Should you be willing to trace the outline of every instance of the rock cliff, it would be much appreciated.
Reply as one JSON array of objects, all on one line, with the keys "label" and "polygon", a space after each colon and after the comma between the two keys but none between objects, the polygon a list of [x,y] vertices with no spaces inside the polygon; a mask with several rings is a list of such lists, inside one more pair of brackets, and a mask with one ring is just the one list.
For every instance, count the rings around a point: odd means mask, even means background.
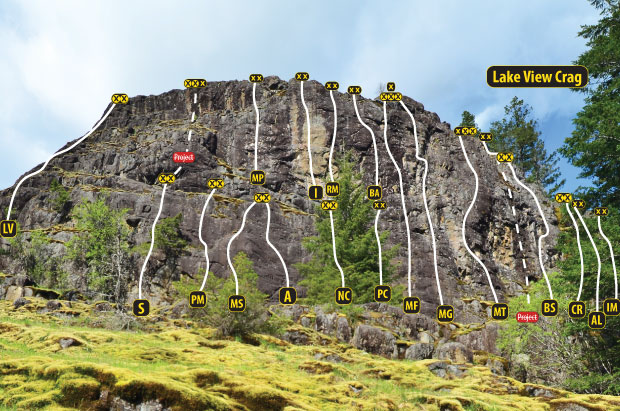
[{"label": "rock cliff", "polygon": [[[167,192],[161,218],[183,214],[182,233],[192,243],[188,253],[179,260],[174,276],[195,275],[204,267],[203,249],[198,239],[199,217],[208,192],[206,181],[210,178],[225,178],[225,187],[217,192],[205,219],[204,236],[208,244],[212,271],[219,276],[230,275],[226,257],[226,243],[240,226],[242,215],[257,190],[249,184],[254,152],[255,113],[252,101],[252,84],[246,81],[209,82],[203,89],[173,90],[158,96],[133,96],[128,105],[117,105],[99,129],[71,151],[52,160],[45,171],[25,182],[16,196],[13,214],[23,230],[46,227],[56,253],[65,253],[64,243],[72,237],[73,222],[50,209],[47,199],[51,182],[56,179],[69,189],[73,204],[105,191],[110,207],[128,209],[127,222],[132,227],[131,240],[135,245],[150,241],[150,233],[162,192],[156,176],[162,172],[173,172],[178,165],[172,161],[173,153],[188,149],[196,154],[196,162],[185,165]],[[298,81],[268,77],[257,86],[256,97],[260,112],[258,166],[268,175],[265,189],[273,195],[270,239],[282,254],[290,272],[293,286],[300,280],[293,264],[310,258],[300,243],[303,238],[314,234],[313,217],[316,205],[306,197],[310,181],[306,135],[310,126],[314,174],[322,184],[327,180],[327,163],[333,128],[333,109],[329,94],[319,82],[307,81],[303,90],[310,113],[310,125],[306,121]],[[471,300],[493,300],[485,273],[466,251],[462,240],[461,227],[464,215],[474,195],[474,178],[450,125],[409,97],[402,98],[416,119],[421,156],[428,159],[427,196],[437,239],[439,275],[445,303],[456,306],[456,322],[472,322],[484,310],[472,308]],[[524,292],[527,275],[532,282],[541,278],[536,240],[545,229],[533,197],[516,183],[506,165],[502,165],[485,152],[481,141],[465,136],[464,145],[481,181],[478,196],[467,223],[467,243],[488,267],[500,300]],[[413,247],[412,254],[413,294],[422,299],[422,312],[432,317],[438,301],[433,264],[431,238],[422,200],[423,163],[416,160],[413,128],[410,118],[398,103],[388,102],[388,138],[394,158],[401,166]],[[374,130],[378,143],[380,180],[389,209],[381,215],[379,229],[390,231],[389,244],[400,244],[397,283],[406,283],[406,236],[396,172],[383,141],[382,101],[357,98],[362,119]],[[266,208],[257,206],[249,213],[247,226],[232,247],[232,253],[246,251],[259,275],[259,287],[272,295],[285,281],[279,259],[265,243]],[[365,185],[374,181],[374,152],[370,133],[358,122],[350,95],[334,92],[338,113],[336,152],[352,151],[362,168]],[[154,253],[145,275],[145,293],[156,302],[169,280],[164,277],[165,254]],[[554,266],[555,254],[553,247],[558,231],[553,209],[538,187],[531,187],[537,194],[552,232],[543,242],[546,267]],[[136,258],[130,298],[135,297],[142,258]],[[0,269],[15,272],[15,263],[5,255],[0,257]],[[5,211],[14,187],[0,191],[0,205]],[[192,129],[192,142],[187,142],[187,130]],[[197,120],[190,121],[192,111]]]}]

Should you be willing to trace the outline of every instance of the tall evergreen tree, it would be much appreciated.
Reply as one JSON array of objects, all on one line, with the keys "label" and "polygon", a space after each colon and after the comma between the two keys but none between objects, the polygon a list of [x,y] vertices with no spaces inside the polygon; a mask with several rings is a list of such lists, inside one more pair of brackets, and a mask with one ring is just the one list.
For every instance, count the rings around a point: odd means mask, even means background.
[{"label": "tall evergreen tree", "polygon": [[620,0],[592,0],[591,3],[600,10],[602,18],[595,24],[582,26],[579,36],[587,40],[587,49],[574,63],[586,66],[589,71],[589,82],[587,86],[574,91],[585,93],[585,104],[574,120],[575,128],[571,136],[567,138],[560,152],[574,165],[582,169],[580,176],[592,178],[595,185],[584,194],[590,203],[601,203],[620,208],[620,175],[618,171],[620,160]]},{"label": "tall evergreen tree", "polygon": [[[366,191],[361,180],[361,175],[353,170],[354,164],[348,155],[336,161],[339,167],[337,180],[340,185],[340,193],[337,198],[338,208],[333,212],[335,239],[338,259],[345,275],[346,285],[352,288],[354,296],[354,303],[361,303],[373,301],[373,288],[379,284],[378,250],[373,226],[374,222],[375,212],[372,208],[372,202],[365,198]],[[311,303],[333,302],[335,289],[341,286],[341,277],[334,261],[332,246],[331,225],[328,211],[323,211],[318,207],[315,222],[318,235],[303,239],[303,246],[312,253],[312,258],[309,262],[296,264],[304,280],[300,283],[308,288],[307,297]],[[382,244],[383,283],[389,285],[394,270],[390,261],[396,253],[396,247],[386,249],[384,244],[389,232],[383,232],[380,236]]]},{"label": "tall evergreen tree", "polygon": [[543,141],[540,137],[541,133],[538,128],[538,121],[532,117],[532,108],[521,99],[514,97],[505,108],[505,115],[503,119],[492,122],[490,130],[493,134],[493,141],[489,143],[491,150],[514,153],[514,163],[525,172],[526,181],[539,184],[549,192],[554,193],[564,184],[565,180],[560,178],[561,174],[557,165],[558,160],[557,153],[548,154]]}]

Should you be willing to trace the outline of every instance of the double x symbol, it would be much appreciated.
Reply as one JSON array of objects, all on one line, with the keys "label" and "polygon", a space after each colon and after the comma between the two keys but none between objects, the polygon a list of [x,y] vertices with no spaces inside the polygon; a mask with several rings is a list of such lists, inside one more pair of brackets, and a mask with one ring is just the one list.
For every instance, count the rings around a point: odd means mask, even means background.
[{"label": "double x symbol", "polygon": [[390,91],[395,91],[395,83],[393,82],[388,82],[387,85],[387,90]]},{"label": "double x symbol", "polygon": [[256,83],[257,82],[262,82],[263,80],[263,75],[261,74],[251,74],[249,78],[250,82]]},{"label": "double x symbol", "polygon": [[160,175],[159,173],[158,179],[159,183],[166,184],[170,184],[175,182],[176,176],[172,173],[161,173]]},{"label": "double x symbol", "polygon": [[380,210],[385,210],[387,207],[387,203],[384,201],[377,201],[373,202],[373,209]]},{"label": "double x symbol", "polygon": [[338,204],[336,201],[332,200],[326,200],[321,202],[321,206],[322,210],[336,210],[338,206]]},{"label": "double x symbol", "polygon": [[479,138],[483,141],[492,141],[493,137],[492,133],[488,132],[486,133],[480,133]]},{"label": "double x symbol", "polygon": [[334,81],[330,81],[332,82],[328,82],[325,84],[325,88],[328,90],[337,90],[339,87],[339,83]]},{"label": "double x symbol", "polygon": [[514,153],[498,153],[497,156],[497,160],[500,162],[512,162],[514,157],[513,154]]},{"label": "double x symbol", "polygon": [[607,207],[598,207],[594,209],[595,213],[595,215],[603,216],[607,216],[609,212]]},{"label": "double x symbol", "polygon": [[555,196],[555,198],[556,202],[561,203],[568,203],[572,201],[572,195],[569,193],[557,193]]},{"label": "double x symbol", "polygon": [[184,87],[189,88],[199,88],[206,87],[206,80],[204,79],[186,79],[184,82]]},{"label": "double x symbol", "polygon": [[299,72],[297,73],[296,74],[296,80],[302,81],[309,80],[309,74],[306,72]]},{"label": "double x symbol", "polygon": [[258,203],[268,203],[270,200],[270,194],[268,193],[256,193],[254,196],[254,201]]},{"label": "double x symbol", "polygon": [[585,201],[580,199],[579,199],[572,201],[572,207],[581,209],[584,208],[585,208]]},{"label": "double x symbol", "polygon": [[118,94],[113,94],[111,98],[112,103],[117,104],[128,104],[129,100],[129,98],[127,94],[117,93]]},{"label": "double x symbol", "polygon": [[361,86],[349,86],[348,89],[348,93],[351,94],[361,94]]},{"label": "double x symbol", "polygon": [[224,180],[222,179],[209,179],[207,182],[208,189],[209,188],[213,188],[211,189],[219,188],[223,188],[224,186]]},{"label": "double x symbol", "polygon": [[600,216],[607,216],[609,212],[607,207],[598,207],[594,209],[595,213],[595,215]]}]

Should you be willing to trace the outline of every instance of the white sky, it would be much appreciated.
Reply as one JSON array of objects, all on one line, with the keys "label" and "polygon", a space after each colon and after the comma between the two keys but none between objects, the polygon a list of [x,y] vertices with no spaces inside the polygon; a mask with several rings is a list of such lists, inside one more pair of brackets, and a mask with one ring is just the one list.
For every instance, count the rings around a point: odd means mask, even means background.
[{"label": "white sky", "polygon": [[[290,78],[298,71],[307,71],[317,81],[338,80],[341,85],[362,84],[365,97],[376,97],[379,83],[394,81],[401,92],[417,100],[454,126],[464,109],[475,112],[482,127],[503,115],[503,107],[516,94],[535,108],[548,148],[556,149],[572,129],[571,119],[582,106],[582,96],[565,89],[490,89],[485,82],[486,68],[491,65],[518,64],[571,64],[584,49],[584,41],[576,36],[580,25],[594,23],[599,15],[586,0],[420,1],[224,1],[97,1],[1,0],[0,5],[0,138],[3,158],[0,164],[0,189],[12,185],[17,178],[67,142],[84,134],[100,118],[112,93],[158,94],[181,86],[184,78],[200,77],[209,80],[245,79],[253,72]],[[575,179],[578,171],[564,162],[562,166],[569,191],[586,182]]]}]

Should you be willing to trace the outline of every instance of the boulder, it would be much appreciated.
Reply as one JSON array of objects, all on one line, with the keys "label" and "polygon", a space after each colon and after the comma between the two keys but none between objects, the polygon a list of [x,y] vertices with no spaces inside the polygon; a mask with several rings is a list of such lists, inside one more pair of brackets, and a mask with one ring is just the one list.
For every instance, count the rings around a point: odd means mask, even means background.
[{"label": "boulder", "polygon": [[59,338],[58,342],[62,349],[66,349],[73,346],[79,346],[83,344],[80,341],[73,338],[68,337],[66,338]]},{"label": "boulder", "polygon": [[53,311],[61,308],[64,306],[59,301],[53,300],[51,300],[46,303],[46,309],[50,311]]},{"label": "boulder", "polygon": [[30,304],[30,301],[25,298],[21,297],[15,300],[13,304],[14,308],[19,308],[28,304]]},{"label": "boulder", "polygon": [[351,339],[351,328],[348,321],[346,317],[338,316],[336,323],[336,338],[341,341],[345,342],[349,342]]},{"label": "boulder", "polygon": [[473,352],[467,347],[461,343],[455,342],[451,342],[439,345],[436,350],[438,359],[449,360],[455,363],[464,363],[473,361]]},{"label": "boulder", "polygon": [[352,345],[361,350],[374,354],[381,355],[385,357],[393,357],[396,352],[396,340],[393,334],[379,328],[367,325],[359,325],[355,330],[354,336],[351,341]]},{"label": "boulder", "polygon": [[420,360],[432,358],[432,353],[433,355],[434,348],[433,344],[423,343],[415,343],[408,347],[404,355],[405,358],[411,360]]}]

